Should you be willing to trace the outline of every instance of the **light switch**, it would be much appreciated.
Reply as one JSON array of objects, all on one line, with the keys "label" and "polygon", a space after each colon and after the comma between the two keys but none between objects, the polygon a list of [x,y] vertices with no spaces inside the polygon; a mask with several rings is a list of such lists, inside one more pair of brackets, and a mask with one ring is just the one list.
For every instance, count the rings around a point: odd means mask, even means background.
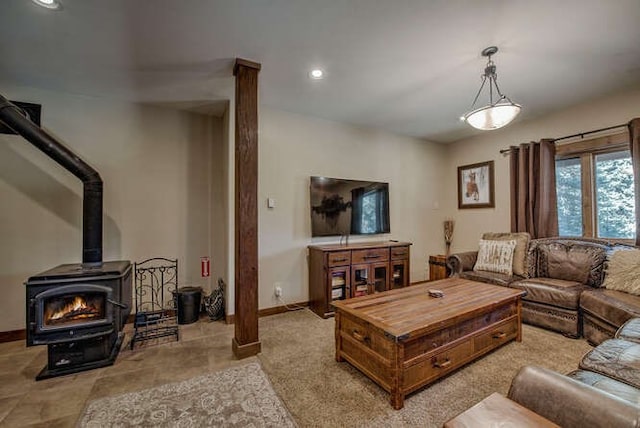
[{"label": "light switch", "polygon": [[268,198],[267,201],[267,207],[270,208],[275,208],[275,205],[276,203],[274,198]]}]

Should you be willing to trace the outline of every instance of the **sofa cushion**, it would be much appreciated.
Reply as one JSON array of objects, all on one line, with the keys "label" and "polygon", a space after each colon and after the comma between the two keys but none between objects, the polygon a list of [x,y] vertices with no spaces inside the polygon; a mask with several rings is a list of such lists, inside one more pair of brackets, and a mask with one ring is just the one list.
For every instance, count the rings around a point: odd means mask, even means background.
[{"label": "sofa cushion", "polygon": [[586,286],[576,281],[569,281],[551,278],[531,278],[513,282],[508,286],[528,292],[521,300],[528,301],[540,303],[568,309],[577,310],[579,307],[580,295]]},{"label": "sofa cushion", "polygon": [[640,250],[634,249],[630,250],[622,250],[613,252],[610,256],[607,264],[603,286],[608,289],[622,291],[636,295],[640,295],[640,263]]},{"label": "sofa cushion", "polygon": [[524,277],[528,277],[527,254],[530,238],[530,234],[526,232],[508,233],[487,232],[482,235],[482,239],[487,240],[498,240],[503,241],[516,240],[516,245],[514,251],[512,268],[513,274]]},{"label": "sofa cushion", "polygon": [[621,339],[633,342],[640,343],[640,318],[632,318],[622,325],[619,329],[615,334],[615,338]]},{"label": "sofa cushion", "polygon": [[583,292],[580,298],[580,306],[583,311],[590,313],[610,324],[619,327],[632,317],[640,317],[640,297],[623,292],[614,290],[602,289],[588,289]]},{"label": "sofa cushion", "polygon": [[502,241],[487,240],[481,239],[479,243],[479,249],[477,259],[473,269],[475,271],[487,271],[512,275],[513,257],[514,251],[516,244],[516,240]]},{"label": "sofa cushion", "polygon": [[583,357],[579,365],[580,369],[593,371],[631,385],[640,389],[640,344],[619,339],[611,339],[603,342]]},{"label": "sofa cushion", "polygon": [[574,281],[597,288],[602,285],[604,263],[606,256],[606,247],[600,244],[566,240],[546,239],[537,241],[530,251],[536,251],[535,263],[537,268],[532,276],[554,278],[569,281]]},{"label": "sofa cushion", "polygon": [[640,389],[595,372],[584,370],[576,370],[566,375],[569,377],[618,397],[635,404],[640,403]]},{"label": "sofa cushion", "polygon": [[522,278],[510,275],[484,271],[464,271],[459,274],[460,278],[502,286],[507,286],[516,278]]}]

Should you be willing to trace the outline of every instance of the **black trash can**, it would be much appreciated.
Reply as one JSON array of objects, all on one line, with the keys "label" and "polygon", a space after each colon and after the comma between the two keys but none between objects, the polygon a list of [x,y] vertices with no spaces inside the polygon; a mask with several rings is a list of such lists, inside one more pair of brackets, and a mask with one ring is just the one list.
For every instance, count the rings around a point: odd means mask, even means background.
[{"label": "black trash can", "polygon": [[177,292],[177,301],[178,323],[181,324],[190,324],[198,321],[200,312],[202,291],[202,287],[180,287]]}]

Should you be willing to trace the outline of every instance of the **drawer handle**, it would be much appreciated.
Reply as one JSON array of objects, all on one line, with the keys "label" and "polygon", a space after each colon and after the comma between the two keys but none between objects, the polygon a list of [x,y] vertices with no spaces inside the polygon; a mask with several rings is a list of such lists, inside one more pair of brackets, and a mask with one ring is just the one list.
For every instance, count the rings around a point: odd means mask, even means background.
[{"label": "drawer handle", "polygon": [[434,363],[434,367],[439,368],[444,368],[449,367],[452,363],[450,359],[448,359],[442,362],[436,362]]},{"label": "drawer handle", "polygon": [[369,341],[369,338],[363,335],[356,330],[355,329],[352,333],[353,336],[356,340],[364,343]]},{"label": "drawer handle", "polygon": [[369,256],[365,256],[364,259],[376,259],[381,257],[381,255],[367,255]]},{"label": "drawer handle", "polygon": [[398,253],[393,253],[393,256],[402,256],[406,255],[406,252],[402,252]]},{"label": "drawer handle", "polygon": [[346,258],[340,258],[338,259],[334,259],[331,261],[336,262],[343,262],[349,260]]},{"label": "drawer handle", "polygon": [[494,339],[501,339],[505,337],[506,337],[506,333],[502,332],[496,332],[498,333],[494,333],[492,337]]}]

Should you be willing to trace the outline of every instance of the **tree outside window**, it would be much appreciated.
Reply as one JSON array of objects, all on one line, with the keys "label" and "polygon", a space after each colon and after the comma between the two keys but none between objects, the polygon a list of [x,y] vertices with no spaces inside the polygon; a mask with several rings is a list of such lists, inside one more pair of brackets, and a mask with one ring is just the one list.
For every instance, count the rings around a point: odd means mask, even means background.
[{"label": "tree outside window", "polygon": [[561,146],[557,149],[556,170],[556,182],[559,234],[568,237],[583,236],[618,240],[635,239],[635,206],[633,172],[630,153],[625,134],[619,134]]}]

